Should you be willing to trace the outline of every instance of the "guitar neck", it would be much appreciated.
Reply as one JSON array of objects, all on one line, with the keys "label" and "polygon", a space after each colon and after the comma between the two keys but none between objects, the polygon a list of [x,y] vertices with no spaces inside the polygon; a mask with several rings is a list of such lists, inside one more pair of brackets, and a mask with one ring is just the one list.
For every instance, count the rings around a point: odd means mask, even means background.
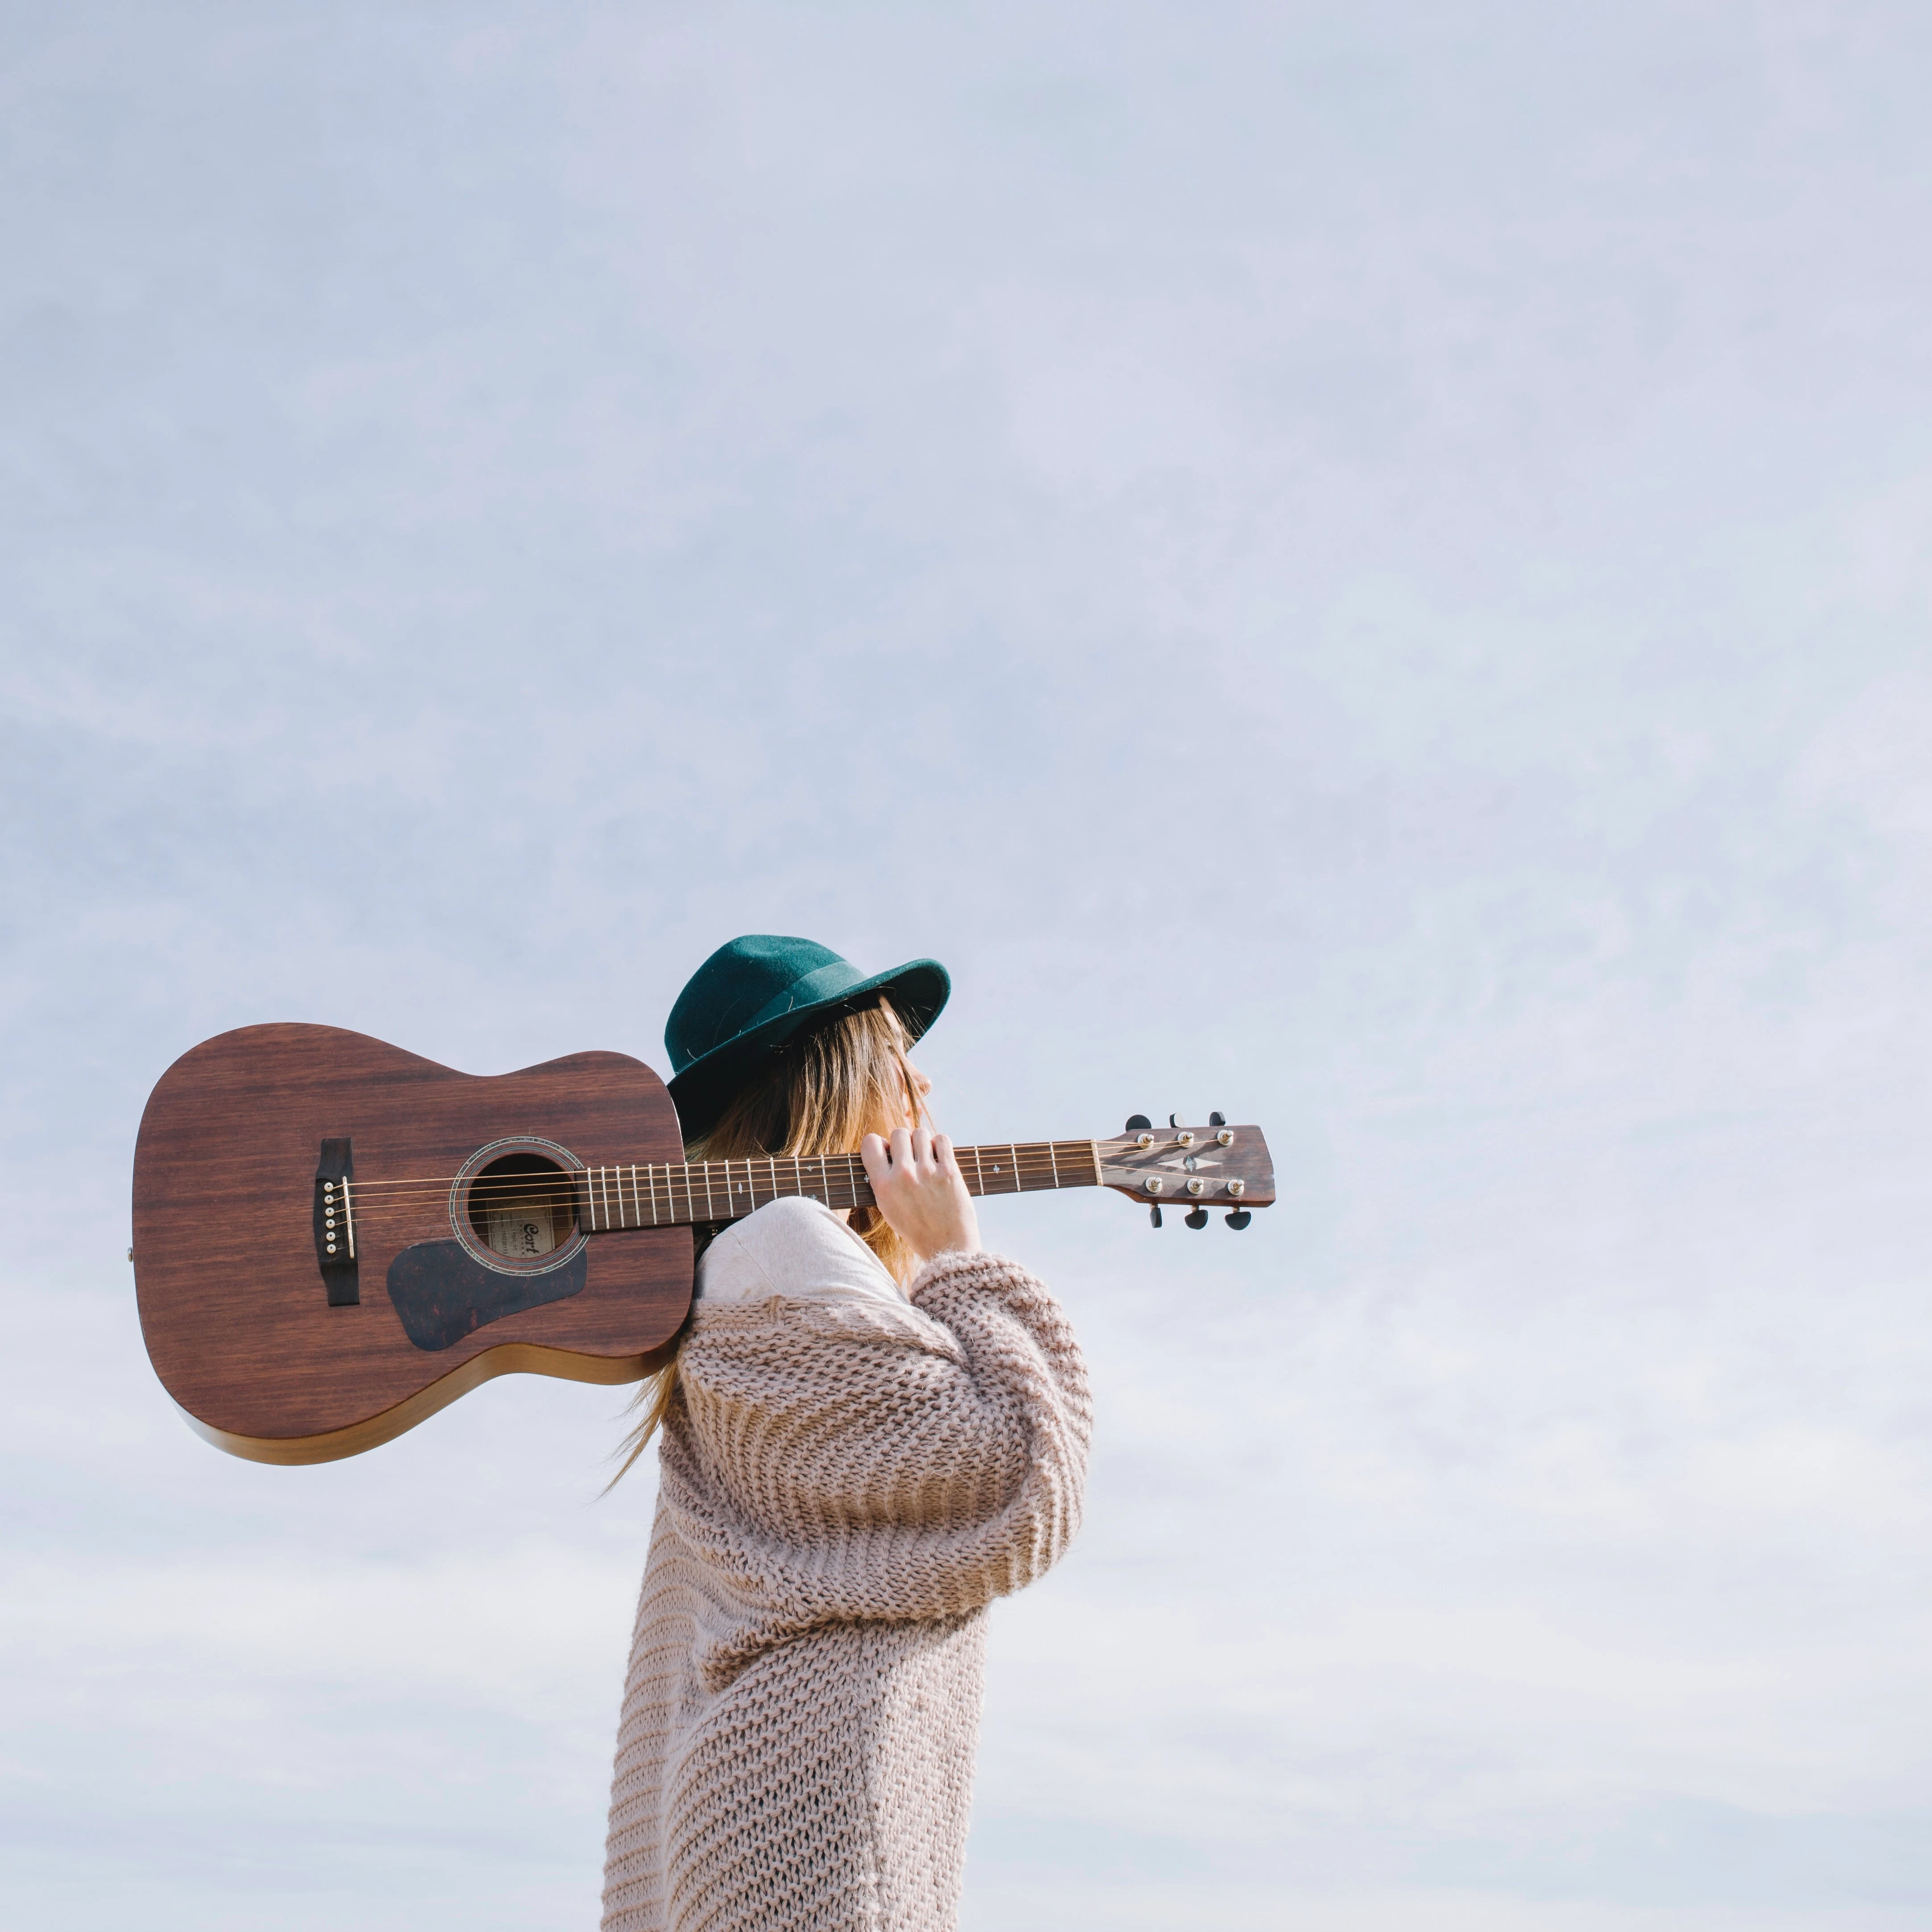
[{"label": "guitar neck", "polygon": [[[639,1164],[590,1167],[578,1173],[578,1224],[587,1234],[677,1225],[720,1223],[743,1217],[775,1200],[794,1196],[814,1198],[836,1210],[876,1204],[862,1160],[856,1154],[815,1156],[758,1156],[748,1160],[659,1166]],[[1095,1141],[1085,1140],[997,1144],[955,1149],[955,1156],[970,1195],[980,1196],[1102,1185],[1100,1152]]]}]

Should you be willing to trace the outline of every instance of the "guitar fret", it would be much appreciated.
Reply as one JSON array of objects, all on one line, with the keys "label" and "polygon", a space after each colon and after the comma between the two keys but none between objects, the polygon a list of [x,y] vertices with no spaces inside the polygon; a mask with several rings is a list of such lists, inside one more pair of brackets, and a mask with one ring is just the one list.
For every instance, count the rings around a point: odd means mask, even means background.
[{"label": "guitar fret", "polygon": [[[626,1196],[626,1164],[580,1168],[583,1224],[586,1232],[670,1225],[721,1224],[741,1218],[782,1197],[810,1198],[837,1211],[877,1205],[860,1154],[748,1156],[739,1175],[734,1160],[664,1164],[661,1197],[656,1166],[628,1163],[628,1196]],[[980,1196],[1101,1185],[1102,1156],[1098,1141],[1046,1141],[955,1148],[955,1160],[970,1193]],[[790,1174],[781,1172],[781,1160],[789,1164]]]}]

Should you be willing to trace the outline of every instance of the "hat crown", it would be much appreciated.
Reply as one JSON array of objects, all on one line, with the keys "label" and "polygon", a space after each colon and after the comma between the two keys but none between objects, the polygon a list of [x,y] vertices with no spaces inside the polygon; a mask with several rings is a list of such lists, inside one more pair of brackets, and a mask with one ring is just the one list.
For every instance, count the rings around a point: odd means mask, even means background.
[{"label": "hat crown", "polygon": [[864,976],[831,949],[800,937],[747,934],[722,946],[700,966],[678,998],[667,1021],[664,1042],[674,1072],[681,1072],[694,1061],[790,1004],[808,1005],[839,990],[839,981],[856,985]]}]

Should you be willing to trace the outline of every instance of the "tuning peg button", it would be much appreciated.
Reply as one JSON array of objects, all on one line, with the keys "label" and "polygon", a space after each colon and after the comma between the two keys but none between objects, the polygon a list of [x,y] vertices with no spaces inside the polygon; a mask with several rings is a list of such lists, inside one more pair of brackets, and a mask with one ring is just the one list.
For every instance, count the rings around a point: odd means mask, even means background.
[{"label": "tuning peg button", "polygon": [[1150,1214],[1151,1227],[1159,1230],[1163,1225],[1162,1208],[1157,1203],[1150,1206]]},{"label": "tuning peg button", "polygon": [[1208,1124],[1211,1126],[1219,1128],[1226,1125],[1225,1115],[1218,1111],[1210,1112]]},{"label": "tuning peg button", "polygon": [[1237,1231],[1245,1229],[1250,1223],[1252,1218],[1251,1212],[1244,1208],[1229,1212],[1225,1217],[1227,1226]]},{"label": "tuning peg button", "polygon": [[1131,1132],[1151,1129],[1150,1118],[1144,1114],[1136,1113],[1128,1118],[1125,1124],[1126,1131]]},{"label": "tuning peg button", "polygon": [[1206,1228],[1209,1217],[1206,1208],[1196,1207],[1184,1217],[1186,1225],[1191,1228],[1198,1230]]}]

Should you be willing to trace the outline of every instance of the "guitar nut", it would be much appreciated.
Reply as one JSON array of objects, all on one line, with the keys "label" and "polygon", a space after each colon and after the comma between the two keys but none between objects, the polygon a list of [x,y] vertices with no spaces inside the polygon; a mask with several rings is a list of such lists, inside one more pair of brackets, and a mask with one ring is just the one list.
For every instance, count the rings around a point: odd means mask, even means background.
[{"label": "guitar nut", "polygon": [[1183,1130],[1175,1135],[1175,1144],[1184,1147],[1190,1146],[1193,1144],[1196,1137],[1191,1130]]},{"label": "guitar nut", "polygon": [[1198,1177],[1190,1178],[1186,1184],[1186,1191],[1191,1196],[1198,1196],[1203,1192],[1205,1184]]},{"label": "guitar nut", "polygon": [[1236,1178],[1229,1180],[1226,1185],[1226,1191],[1231,1196],[1238,1197],[1244,1192],[1245,1184],[1244,1180]]},{"label": "guitar nut", "polygon": [[1234,1138],[1233,1130],[1223,1127],[1216,1134],[1215,1137],[1217,1143],[1224,1147],[1232,1144]]},{"label": "guitar nut", "polygon": [[1164,1183],[1161,1176],[1155,1175],[1148,1178],[1145,1183],[1146,1190],[1150,1194],[1159,1194],[1163,1190]]},{"label": "guitar nut", "polygon": [[1154,1137],[1150,1132],[1142,1132],[1136,1137],[1134,1144],[1139,1148],[1147,1148],[1153,1144]]}]

